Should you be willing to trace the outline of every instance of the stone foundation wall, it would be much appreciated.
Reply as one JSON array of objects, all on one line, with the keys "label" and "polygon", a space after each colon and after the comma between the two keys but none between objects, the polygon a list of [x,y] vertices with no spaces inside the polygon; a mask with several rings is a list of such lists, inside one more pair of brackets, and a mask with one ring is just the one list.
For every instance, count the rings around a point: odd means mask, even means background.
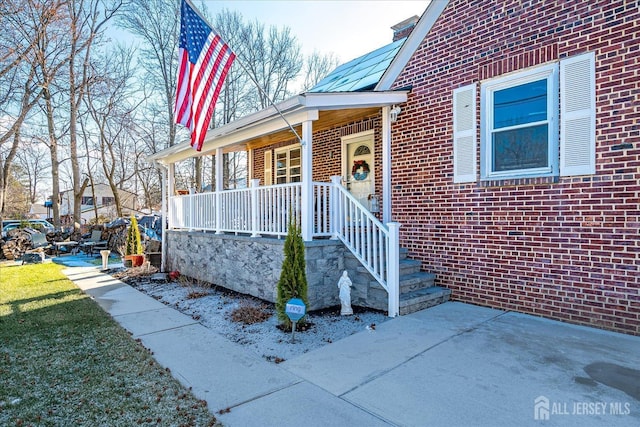
[{"label": "stone foundation wall", "polygon": [[[276,286],[280,276],[282,263],[284,258],[284,239],[264,238],[253,238],[245,236],[221,235],[199,231],[190,232],[168,230],[167,235],[167,269],[180,271],[184,275],[242,293],[251,295],[270,302],[275,302],[277,294]],[[349,262],[349,266],[345,266],[345,252],[349,251],[337,240],[314,240],[305,244],[306,271],[308,286],[309,311],[340,305],[337,283],[342,273],[346,268],[354,284],[352,291],[353,305],[370,306],[366,300],[367,290],[360,288],[374,279],[366,272],[358,271],[356,264]]]}]

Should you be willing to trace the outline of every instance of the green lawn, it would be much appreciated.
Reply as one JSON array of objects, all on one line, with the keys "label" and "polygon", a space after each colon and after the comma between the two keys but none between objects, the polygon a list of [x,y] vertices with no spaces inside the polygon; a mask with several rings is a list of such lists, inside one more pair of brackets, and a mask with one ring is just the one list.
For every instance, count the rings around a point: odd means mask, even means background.
[{"label": "green lawn", "polygon": [[149,352],[123,329],[61,273],[62,266],[50,263],[24,266],[0,266],[0,425],[5,426],[123,426],[146,425],[179,426],[206,426],[215,424],[215,417],[209,413],[205,402],[197,399],[154,361]]}]

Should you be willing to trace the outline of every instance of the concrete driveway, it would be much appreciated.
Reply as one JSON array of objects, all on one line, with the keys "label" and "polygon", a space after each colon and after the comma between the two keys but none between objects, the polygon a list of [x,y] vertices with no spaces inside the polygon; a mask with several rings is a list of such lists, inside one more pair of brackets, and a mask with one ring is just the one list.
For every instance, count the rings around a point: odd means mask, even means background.
[{"label": "concrete driveway", "polygon": [[640,338],[511,312],[506,312],[455,302],[452,302],[386,322],[371,333],[364,332],[284,363],[287,370],[394,425],[419,426],[446,426],[599,425],[640,425]]},{"label": "concrete driveway", "polygon": [[526,315],[452,302],[384,322],[374,330],[361,332],[278,365],[268,362],[188,317],[92,267],[65,269],[66,275],[154,353],[154,357],[197,396],[207,401],[210,408],[225,426],[451,426],[640,426],[640,338]]}]

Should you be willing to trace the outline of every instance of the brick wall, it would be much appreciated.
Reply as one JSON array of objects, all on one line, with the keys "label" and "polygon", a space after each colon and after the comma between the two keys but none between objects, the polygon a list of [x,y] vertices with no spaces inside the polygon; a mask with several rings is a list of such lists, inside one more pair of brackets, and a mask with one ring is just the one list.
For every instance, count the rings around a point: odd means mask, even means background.
[{"label": "brick wall", "polygon": [[[368,130],[375,129],[374,140],[375,157],[377,170],[381,170],[382,164],[381,160],[382,144],[380,128],[381,128],[381,116],[378,114],[363,118],[359,121],[350,123],[331,129],[317,132],[313,132],[313,181],[322,182],[330,182],[331,176],[342,175],[341,166],[341,138],[347,136]],[[261,185],[264,185],[264,151],[272,150],[289,145],[296,144],[298,140],[292,140],[269,146],[255,149],[253,153],[254,159],[253,178],[261,179]],[[376,192],[381,193],[381,179],[376,182]]]},{"label": "brick wall", "polygon": [[[402,224],[401,244],[409,249],[409,255],[422,261],[425,269],[437,273],[438,284],[453,289],[453,299],[498,308],[517,311],[639,335],[640,330],[640,2],[627,0],[487,1],[452,0],[397,81],[395,87],[413,86],[398,122],[393,124],[393,217]],[[511,180],[490,185],[453,183],[452,140],[452,92],[454,88],[588,51],[596,52],[596,176],[561,177],[556,180]]]},{"label": "brick wall", "polygon": [[[258,148],[253,150],[253,164],[252,175],[249,179],[260,179],[260,185],[265,185],[264,176],[264,153],[268,150],[272,150],[297,143],[297,139],[290,139],[292,140],[283,142],[266,147]],[[275,183],[275,170],[272,169],[273,178],[273,183]],[[275,155],[272,155],[272,161],[276,160],[275,159]]]}]

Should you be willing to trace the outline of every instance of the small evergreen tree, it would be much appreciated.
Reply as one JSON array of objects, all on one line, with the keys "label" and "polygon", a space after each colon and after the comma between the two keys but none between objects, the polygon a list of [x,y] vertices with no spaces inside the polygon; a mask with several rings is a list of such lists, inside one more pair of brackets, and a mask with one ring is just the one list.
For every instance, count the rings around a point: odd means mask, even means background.
[{"label": "small evergreen tree", "polygon": [[143,250],[142,246],[140,233],[138,225],[137,220],[132,214],[129,229],[127,234],[125,255],[138,255],[143,254]]},{"label": "small evergreen tree", "polygon": [[[304,243],[301,236],[301,232],[299,227],[293,218],[293,215],[289,215],[291,219],[289,224],[288,233],[284,243],[284,253],[285,257],[283,262],[281,274],[277,286],[276,310],[278,318],[283,326],[288,329],[291,328],[291,322],[285,312],[287,302],[292,298],[299,298],[308,306],[305,252]],[[306,316],[298,321],[298,324],[303,324]]]}]

